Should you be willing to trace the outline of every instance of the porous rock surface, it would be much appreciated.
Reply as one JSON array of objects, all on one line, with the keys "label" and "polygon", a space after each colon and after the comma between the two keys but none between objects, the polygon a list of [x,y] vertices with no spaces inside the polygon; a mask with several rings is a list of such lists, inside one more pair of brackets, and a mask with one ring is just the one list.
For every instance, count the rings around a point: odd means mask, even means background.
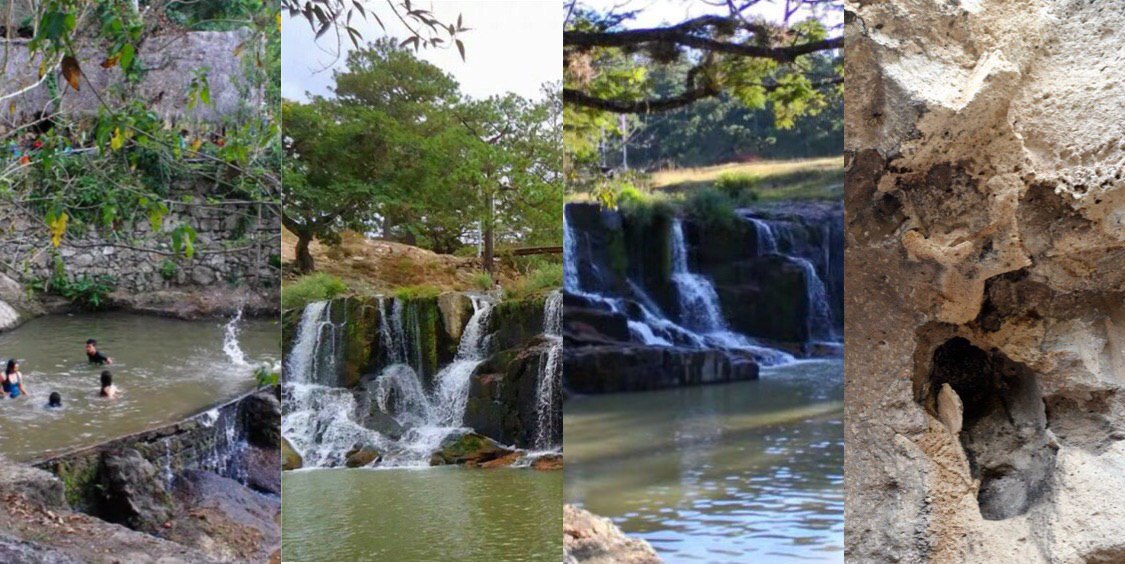
[{"label": "porous rock surface", "polygon": [[576,506],[566,505],[564,509],[564,563],[569,564],[607,564],[616,563],[639,564],[658,564],[662,562],[647,541],[629,538],[607,518],[595,515]]},{"label": "porous rock surface", "polygon": [[846,436],[846,557],[855,562],[1039,562],[1084,563],[1125,561],[1125,405],[1125,72],[1125,3],[1070,0],[848,0],[846,7]]}]

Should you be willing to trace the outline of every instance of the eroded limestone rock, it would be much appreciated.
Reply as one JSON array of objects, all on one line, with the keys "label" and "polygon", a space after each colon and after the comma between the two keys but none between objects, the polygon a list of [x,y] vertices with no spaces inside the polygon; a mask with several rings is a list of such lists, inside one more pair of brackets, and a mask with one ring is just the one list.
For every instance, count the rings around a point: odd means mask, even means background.
[{"label": "eroded limestone rock", "polygon": [[1069,0],[894,0],[871,2],[848,0],[846,4],[846,364],[846,542],[848,559],[865,562],[1125,562],[1125,538],[1111,532],[1125,527],[1125,325],[1125,77],[1113,70],[1125,60],[1125,5]]}]

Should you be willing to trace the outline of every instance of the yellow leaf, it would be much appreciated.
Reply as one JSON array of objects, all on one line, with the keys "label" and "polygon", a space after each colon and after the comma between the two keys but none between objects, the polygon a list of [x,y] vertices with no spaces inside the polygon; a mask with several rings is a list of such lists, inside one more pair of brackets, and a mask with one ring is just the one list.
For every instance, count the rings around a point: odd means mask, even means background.
[{"label": "yellow leaf", "polygon": [[16,111],[16,105],[14,101],[9,103],[9,114],[13,114],[14,115]]},{"label": "yellow leaf", "polygon": [[202,142],[202,138],[197,138],[191,143],[190,147],[193,152],[197,152],[201,146]]},{"label": "yellow leaf", "polygon": [[69,85],[76,91],[80,90],[79,80],[82,73],[78,60],[73,56],[67,56],[64,57],[61,63],[62,74]]},{"label": "yellow leaf", "polygon": [[48,220],[48,225],[51,235],[51,243],[53,247],[59,247],[62,238],[65,233],[68,220],[68,214],[64,212]]},{"label": "yellow leaf", "polygon": [[124,143],[124,138],[121,133],[120,128],[115,128],[114,133],[110,141],[110,147],[114,150],[118,150],[122,148]]}]

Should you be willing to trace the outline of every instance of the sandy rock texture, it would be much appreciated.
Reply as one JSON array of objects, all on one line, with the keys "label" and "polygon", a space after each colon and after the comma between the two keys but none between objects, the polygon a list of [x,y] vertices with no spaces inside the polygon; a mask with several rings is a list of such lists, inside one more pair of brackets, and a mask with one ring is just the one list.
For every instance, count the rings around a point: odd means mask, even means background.
[{"label": "sandy rock texture", "polygon": [[662,562],[647,541],[627,537],[620,529],[607,518],[598,516],[572,505],[565,505],[564,510],[564,563],[569,564],[607,564],[616,563],[639,564],[658,564]]},{"label": "sandy rock texture", "polygon": [[846,4],[846,442],[846,556],[854,562],[1021,562],[1094,563],[1125,562],[1125,370],[1125,72],[1125,3],[1078,0],[848,0]]}]

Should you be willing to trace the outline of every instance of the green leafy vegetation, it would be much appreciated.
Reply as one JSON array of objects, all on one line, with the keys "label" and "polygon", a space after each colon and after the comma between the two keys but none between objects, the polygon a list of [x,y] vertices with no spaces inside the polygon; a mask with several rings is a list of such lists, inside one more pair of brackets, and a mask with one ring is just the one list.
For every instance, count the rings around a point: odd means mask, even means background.
[{"label": "green leafy vegetation", "polygon": [[259,388],[264,387],[276,386],[280,380],[280,372],[273,370],[270,366],[264,365],[257,368],[254,375]]},{"label": "green leafy vegetation", "polygon": [[494,287],[495,283],[491,274],[490,273],[481,271],[474,273],[471,277],[471,284],[476,288],[483,291],[491,290]]},{"label": "green leafy vegetation", "polygon": [[562,287],[564,274],[562,264],[546,264],[526,275],[520,278],[508,288],[505,288],[505,297],[520,300],[536,294]]},{"label": "green leafy vegetation", "polygon": [[435,298],[442,293],[442,288],[431,285],[414,285],[395,289],[393,293],[395,298],[408,301],[417,300],[431,299]]},{"label": "green leafy vegetation", "polygon": [[684,203],[684,207],[687,214],[704,225],[720,228],[730,228],[738,219],[735,202],[725,193],[717,189],[710,187],[694,191],[688,196]]},{"label": "green leafy vegetation", "polygon": [[348,288],[339,278],[325,273],[316,273],[300,277],[293,281],[284,283],[281,293],[281,303],[283,309],[301,308],[310,303],[323,300],[331,299],[347,292]]},{"label": "green leafy vegetation", "polygon": [[381,39],[348,54],[346,68],[335,76],[334,98],[315,98],[307,103],[287,101],[282,105],[287,143],[284,172],[285,227],[296,235],[297,272],[307,272],[316,267],[308,247],[313,239],[336,245],[345,229],[375,234],[383,238],[449,255],[479,240],[483,248],[483,269],[491,273],[495,254],[504,247],[555,244],[561,239],[562,180],[560,176],[559,109],[556,99],[530,100],[511,94],[480,100],[467,99],[454,79],[430,63],[418,59],[394,40]]}]

